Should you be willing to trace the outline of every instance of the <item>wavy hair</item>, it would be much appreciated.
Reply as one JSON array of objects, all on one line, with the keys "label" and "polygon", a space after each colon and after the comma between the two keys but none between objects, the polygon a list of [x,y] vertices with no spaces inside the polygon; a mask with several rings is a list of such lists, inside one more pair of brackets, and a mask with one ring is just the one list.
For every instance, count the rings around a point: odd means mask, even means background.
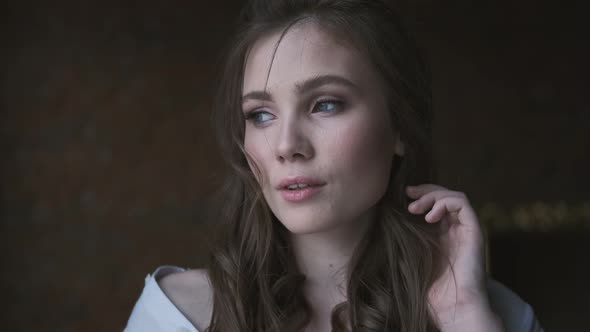
[{"label": "wavy hair", "polygon": [[213,313],[208,332],[285,331],[300,331],[307,323],[311,314],[301,289],[306,277],[298,271],[288,237],[288,231],[270,211],[254,173],[250,168],[244,146],[244,119],[240,112],[244,68],[251,47],[260,38],[275,33],[285,34],[290,27],[298,23],[313,22],[336,38],[347,41],[361,52],[377,70],[386,97],[393,127],[399,134],[405,149],[404,157],[396,156],[392,165],[387,191],[377,204],[377,218],[357,246],[347,268],[347,300],[332,309],[332,331],[438,331],[429,312],[427,292],[439,273],[441,259],[437,224],[426,224],[421,216],[415,216],[407,212],[408,199],[403,190],[408,185],[435,182],[431,146],[431,106],[430,75],[412,39],[401,26],[399,19],[386,3],[376,0],[255,0],[249,2],[240,16],[240,28],[227,53],[220,81],[214,114],[218,141],[231,171],[225,186],[221,219],[225,232],[220,243],[212,252],[208,270],[213,289]]}]

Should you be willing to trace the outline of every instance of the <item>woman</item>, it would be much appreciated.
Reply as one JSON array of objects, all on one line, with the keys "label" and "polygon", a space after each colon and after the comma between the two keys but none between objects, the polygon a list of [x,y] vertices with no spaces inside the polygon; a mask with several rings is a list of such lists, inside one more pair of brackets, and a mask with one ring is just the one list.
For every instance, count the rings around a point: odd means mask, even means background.
[{"label": "woman", "polygon": [[208,270],[186,270],[164,266],[146,279],[146,286],[128,322],[127,331],[239,331],[541,331],[530,307],[502,285],[486,279],[483,263],[483,237],[475,214],[464,194],[435,185],[431,148],[431,104],[429,76],[411,39],[405,34],[391,10],[381,1],[357,0],[263,0],[250,2],[242,14],[242,26],[227,59],[215,112],[221,145],[233,172],[228,182],[223,221],[228,223],[227,241],[214,251]]}]

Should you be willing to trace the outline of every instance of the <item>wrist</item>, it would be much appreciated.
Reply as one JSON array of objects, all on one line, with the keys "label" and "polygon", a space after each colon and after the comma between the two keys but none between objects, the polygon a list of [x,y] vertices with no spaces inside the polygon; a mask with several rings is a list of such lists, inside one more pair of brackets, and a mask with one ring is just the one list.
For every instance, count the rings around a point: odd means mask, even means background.
[{"label": "wrist", "polygon": [[500,332],[505,331],[500,317],[493,312],[487,300],[476,303],[465,303],[455,306],[454,308],[443,313],[439,313],[437,316],[439,328],[441,332],[445,332],[449,331],[458,332],[466,331],[473,332]]}]

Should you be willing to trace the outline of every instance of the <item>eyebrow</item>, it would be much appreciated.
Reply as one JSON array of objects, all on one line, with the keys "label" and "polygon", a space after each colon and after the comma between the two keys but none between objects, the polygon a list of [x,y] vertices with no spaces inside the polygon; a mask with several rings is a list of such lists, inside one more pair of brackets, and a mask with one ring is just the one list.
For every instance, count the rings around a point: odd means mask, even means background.
[{"label": "eyebrow", "polygon": [[[335,75],[321,75],[303,81],[295,84],[295,89],[298,94],[302,95],[308,93],[313,90],[323,86],[333,84],[345,86],[351,88],[355,90],[359,90],[359,87],[351,81],[343,77]],[[242,97],[242,102],[252,99],[257,100],[272,101],[272,95],[266,91],[253,91],[246,94]]]}]

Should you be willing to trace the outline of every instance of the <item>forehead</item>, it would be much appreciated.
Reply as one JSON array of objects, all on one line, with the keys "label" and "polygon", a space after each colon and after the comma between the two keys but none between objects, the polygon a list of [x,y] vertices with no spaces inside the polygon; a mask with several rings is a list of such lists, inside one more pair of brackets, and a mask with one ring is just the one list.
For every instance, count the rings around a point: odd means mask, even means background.
[{"label": "forehead", "polygon": [[350,43],[337,39],[332,34],[321,28],[316,24],[309,22],[295,25],[288,30],[279,43],[280,31],[259,39],[252,47],[247,58],[244,75],[243,94],[255,90],[272,90],[304,80],[313,76],[324,75],[337,75],[348,79],[360,85],[373,83],[374,79],[371,75],[370,65]]}]

